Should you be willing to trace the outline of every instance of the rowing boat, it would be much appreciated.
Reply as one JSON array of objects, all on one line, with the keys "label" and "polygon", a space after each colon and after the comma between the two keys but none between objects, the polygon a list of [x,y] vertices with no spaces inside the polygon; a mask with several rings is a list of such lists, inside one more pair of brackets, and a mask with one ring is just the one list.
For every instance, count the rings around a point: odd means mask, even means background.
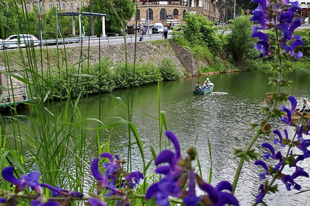
[{"label": "rowing boat", "polygon": [[213,91],[214,87],[214,84],[213,83],[209,83],[209,86],[207,87],[202,91],[193,91],[193,94],[196,95],[200,95],[209,94]]}]

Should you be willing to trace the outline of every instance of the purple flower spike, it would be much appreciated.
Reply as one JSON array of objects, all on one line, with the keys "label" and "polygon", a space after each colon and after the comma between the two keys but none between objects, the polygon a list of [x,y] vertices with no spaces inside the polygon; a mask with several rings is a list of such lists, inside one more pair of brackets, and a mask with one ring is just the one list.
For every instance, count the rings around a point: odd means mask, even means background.
[{"label": "purple flower spike", "polygon": [[92,198],[90,198],[89,201],[90,206],[106,206],[106,203],[104,203],[96,199]]},{"label": "purple flower spike", "polygon": [[1,204],[6,202],[6,199],[4,198],[0,198],[0,202]]},{"label": "purple flower spike", "polygon": [[191,170],[190,175],[188,190],[187,195],[188,196],[184,197],[183,202],[184,202],[186,206],[196,206],[196,205],[200,200],[200,198],[196,196],[195,185],[195,175],[193,171],[192,172]]},{"label": "purple flower spike", "polygon": [[[138,171],[134,172],[132,172],[132,173],[125,177],[126,181],[130,184],[130,188],[134,188],[136,184],[138,184],[140,181],[140,179],[144,179],[144,177],[142,173]],[[132,181],[133,179],[134,183]]]},{"label": "purple flower spike", "polygon": [[176,153],[176,157],[179,158],[180,158],[181,154],[180,153],[180,146],[178,140],[174,134],[175,133],[170,132],[172,131],[168,131],[165,133],[167,137],[168,137],[173,144],[175,148]]},{"label": "purple flower spike", "polygon": [[50,189],[52,192],[53,197],[60,196],[61,188],[60,187],[56,188],[52,186],[51,186],[43,183],[39,185],[42,187],[44,187]]},{"label": "purple flower spike", "polygon": [[291,165],[294,167],[296,167],[296,164],[300,161],[304,160],[304,156],[303,155],[299,155],[295,160],[293,164]]},{"label": "purple flower spike", "polygon": [[280,132],[278,131],[280,130],[274,130],[273,133],[278,135],[279,139],[275,139],[274,142],[274,144],[280,143],[282,147],[284,147],[286,146],[282,144],[283,142],[282,136]]}]

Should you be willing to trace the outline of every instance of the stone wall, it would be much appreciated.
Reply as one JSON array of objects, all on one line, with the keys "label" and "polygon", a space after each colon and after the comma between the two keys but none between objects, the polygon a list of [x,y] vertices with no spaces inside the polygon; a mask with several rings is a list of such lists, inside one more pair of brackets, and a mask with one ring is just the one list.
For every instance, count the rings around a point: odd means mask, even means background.
[{"label": "stone wall", "polygon": [[170,39],[170,43],[175,53],[178,58],[182,63],[186,70],[189,74],[194,75],[198,73],[198,69],[196,64],[196,60],[194,58],[192,53],[186,49],[178,45],[171,40]]},{"label": "stone wall", "polygon": [[[1,85],[9,90],[7,91],[1,90],[1,96],[3,93],[3,102],[13,102],[12,85],[14,89],[14,91],[15,102],[18,102],[27,99],[27,95],[26,84],[22,82],[17,79],[12,77],[10,82],[10,78],[9,75],[1,74]],[[20,77],[23,76],[18,72],[10,72],[13,74]],[[11,82],[12,80],[12,84],[11,86]]]}]

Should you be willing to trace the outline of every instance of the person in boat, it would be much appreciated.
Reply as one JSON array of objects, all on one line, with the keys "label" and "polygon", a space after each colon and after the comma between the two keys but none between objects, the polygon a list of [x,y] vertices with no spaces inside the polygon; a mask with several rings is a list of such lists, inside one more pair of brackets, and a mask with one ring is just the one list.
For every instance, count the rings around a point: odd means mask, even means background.
[{"label": "person in boat", "polygon": [[207,88],[207,86],[205,82],[204,84],[201,88],[204,92]]},{"label": "person in boat", "polygon": [[310,112],[310,104],[307,98],[303,98],[303,106],[301,110],[298,111],[302,112]]},{"label": "person in boat", "polygon": [[208,77],[205,81],[206,86],[210,87],[209,86],[210,82],[211,83]]},{"label": "person in boat", "polygon": [[194,91],[203,91],[201,87],[200,86],[200,82],[197,82],[196,86],[195,84],[195,88]]}]

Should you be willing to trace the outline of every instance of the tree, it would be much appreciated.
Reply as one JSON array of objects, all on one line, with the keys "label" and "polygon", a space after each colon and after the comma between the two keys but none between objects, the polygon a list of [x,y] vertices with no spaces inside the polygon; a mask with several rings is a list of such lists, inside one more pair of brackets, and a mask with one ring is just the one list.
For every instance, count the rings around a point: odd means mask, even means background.
[{"label": "tree", "polygon": [[[96,5],[93,6],[94,13],[102,13],[106,14],[106,31],[109,32],[118,32],[126,26],[126,21],[132,17],[134,13],[135,9],[134,8],[134,3],[130,0],[98,0],[100,1],[96,1],[92,2]],[[94,21],[95,32],[98,36],[102,33],[101,20],[100,18],[95,18]],[[90,11],[91,7],[91,5],[90,5],[84,10],[89,11]]]},{"label": "tree", "polygon": [[231,53],[236,63],[236,64],[242,68],[243,64],[244,55],[253,48],[254,42],[255,44],[255,40],[256,39],[252,38],[252,29],[253,23],[254,22],[250,21],[250,16],[246,16],[242,15],[241,17],[236,18],[236,20],[230,22],[231,24],[230,28],[232,32],[229,34],[228,39],[228,49]]}]

